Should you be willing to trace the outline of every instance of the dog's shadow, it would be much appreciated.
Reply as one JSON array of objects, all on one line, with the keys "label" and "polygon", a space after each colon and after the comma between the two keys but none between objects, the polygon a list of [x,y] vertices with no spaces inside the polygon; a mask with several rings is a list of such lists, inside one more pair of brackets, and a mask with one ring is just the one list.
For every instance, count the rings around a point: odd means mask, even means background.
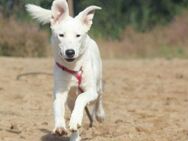
[{"label": "dog's shadow", "polygon": [[62,137],[53,135],[49,130],[45,129],[38,129],[42,132],[46,134],[45,135],[41,137],[41,141],[68,141],[71,139],[68,137]]}]

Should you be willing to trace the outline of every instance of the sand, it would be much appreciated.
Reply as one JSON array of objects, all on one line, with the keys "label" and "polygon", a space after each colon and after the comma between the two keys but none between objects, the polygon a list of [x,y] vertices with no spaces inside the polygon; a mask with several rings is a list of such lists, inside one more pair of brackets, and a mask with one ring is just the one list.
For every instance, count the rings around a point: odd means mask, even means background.
[{"label": "sand", "polygon": [[[104,79],[105,83],[104,96],[104,102],[106,114],[106,118],[103,124],[95,122],[93,128],[88,127],[89,122],[86,116],[84,118],[83,125],[80,131],[81,135],[83,141],[188,141],[188,60],[181,60],[175,59],[171,60],[157,59],[151,60],[104,60]],[[53,60],[50,58],[39,59],[29,58],[11,58],[1,57],[0,62],[0,141],[68,141],[69,137],[55,137],[51,135],[51,130],[53,129],[54,125],[52,106],[53,99],[52,94],[53,87],[52,68]],[[16,79],[17,75],[29,72],[43,72],[48,74],[23,76],[18,80]],[[67,111],[66,118],[69,122],[70,113]]]}]

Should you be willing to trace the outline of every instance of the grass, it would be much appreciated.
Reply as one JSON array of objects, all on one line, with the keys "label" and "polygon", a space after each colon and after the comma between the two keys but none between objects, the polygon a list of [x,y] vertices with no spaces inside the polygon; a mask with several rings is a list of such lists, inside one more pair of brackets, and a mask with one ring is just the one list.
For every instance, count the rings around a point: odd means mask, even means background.
[{"label": "grass", "polygon": [[[105,40],[101,38],[96,40],[100,47],[103,58],[155,58],[159,57],[168,59],[175,58],[188,58],[188,15],[188,11],[186,11],[181,15],[177,16],[171,23],[166,26],[161,26],[155,27],[152,31],[146,32],[138,32],[134,31],[131,27],[126,28],[122,36],[121,40]],[[45,57],[51,55],[49,39],[49,32],[41,29],[36,25],[29,23],[21,23],[17,21],[13,18],[5,20],[0,15],[0,55],[5,56],[11,56],[34,57]]]},{"label": "grass", "polygon": [[0,18],[0,55],[5,56],[12,56],[31,57],[43,57],[48,55],[49,53],[50,46],[48,40],[48,33],[44,31],[42,31],[35,25],[34,24],[22,23],[18,21],[17,21],[13,18],[7,19],[3,19],[1,16]]},{"label": "grass", "polygon": [[120,41],[118,40],[114,41],[110,41],[98,40],[102,54],[104,58],[154,58],[158,57],[167,58],[188,58],[188,38],[187,40],[188,34],[188,11],[186,11],[181,15],[177,16],[171,23],[166,26],[161,26],[155,27],[152,31],[146,32],[137,32],[132,29],[134,28],[129,27],[125,30]]}]

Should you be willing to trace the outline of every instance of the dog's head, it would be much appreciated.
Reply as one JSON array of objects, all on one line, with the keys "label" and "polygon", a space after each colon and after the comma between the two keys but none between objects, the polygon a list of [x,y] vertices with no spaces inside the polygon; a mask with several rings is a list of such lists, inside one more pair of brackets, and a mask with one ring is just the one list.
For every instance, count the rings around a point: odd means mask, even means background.
[{"label": "dog's head", "polygon": [[73,18],[73,17],[69,16],[69,9],[66,0],[54,0],[53,4],[52,5],[51,10],[47,10],[37,6],[33,5],[30,4],[26,6],[28,11],[30,12],[32,16],[42,23],[46,23],[50,22],[51,26],[52,34],[53,38],[55,38],[57,42],[58,50],[59,55],[65,60],[69,62],[73,61],[80,56],[81,56],[85,49],[85,40],[87,37],[87,33],[90,29],[92,24],[92,21],[94,16],[95,10],[101,9],[100,7],[94,6],[90,6],[88,7],[77,15],[77,16]]}]

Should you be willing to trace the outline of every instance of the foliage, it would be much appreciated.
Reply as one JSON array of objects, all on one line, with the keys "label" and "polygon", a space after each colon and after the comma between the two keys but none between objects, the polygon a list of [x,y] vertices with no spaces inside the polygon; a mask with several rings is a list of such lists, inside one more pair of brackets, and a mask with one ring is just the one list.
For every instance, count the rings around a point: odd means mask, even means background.
[{"label": "foliage", "polygon": [[[73,0],[74,2],[75,14],[82,10],[86,7],[90,5],[96,5],[100,6],[104,9],[97,13],[94,23],[95,23],[94,29],[92,31],[94,35],[109,37],[114,38],[120,37],[121,33],[126,26],[129,25],[133,26],[136,30],[141,31],[147,31],[151,29],[158,24],[165,24],[172,20],[175,15],[184,7],[188,7],[188,1],[186,0],[130,0]],[[19,18],[28,20],[28,16],[27,12],[23,12],[24,10],[24,5],[27,3],[33,3],[42,6],[46,8],[50,8],[53,0],[14,0],[14,12],[17,16]],[[6,7],[4,11],[10,11],[6,9],[9,0],[1,0],[0,5]]]},{"label": "foliage", "polygon": [[147,31],[153,28],[155,25],[160,24],[165,24],[172,20],[173,18],[178,12],[181,9],[188,6],[188,1],[186,0],[156,0],[158,1],[152,0],[100,0],[77,0],[75,6],[79,8],[76,9],[76,13],[85,7],[89,5],[94,4],[101,6],[103,9],[101,12],[97,13],[97,20],[95,20],[95,31],[97,30],[102,35],[107,37],[111,36],[113,38],[118,38],[121,33],[126,26],[129,25],[133,26],[136,30],[141,31]]},{"label": "foliage", "polygon": [[[174,56],[179,57],[183,56],[188,57],[188,52],[186,48],[184,48],[188,43],[186,38],[188,32],[187,25],[188,21],[184,21],[188,13],[182,18],[173,20],[175,16],[188,7],[188,0],[160,0],[156,1],[152,0],[73,0],[74,2],[75,15],[77,14],[89,5],[97,5],[103,8],[101,11],[97,11],[94,21],[94,25],[91,32],[95,36],[110,39],[119,39],[121,36],[121,42],[117,41],[119,43],[113,42],[109,42],[105,43],[103,39],[103,44],[108,47],[101,49],[102,53],[108,56],[111,55],[116,57],[129,56],[138,56],[142,57],[159,56],[165,57],[166,56],[170,58]],[[45,8],[50,8],[53,0],[0,0],[0,55],[15,56],[48,56],[49,44],[47,40],[48,38],[48,32],[40,30],[42,26],[38,26],[31,24],[31,18],[25,10],[25,3],[33,3],[41,6]],[[161,27],[155,25],[169,25],[163,28],[162,26],[158,33],[153,27]],[[11,6],[10,1],[14,1],[14,7]],[[128,30],[133,28],[134,28],[133,33]],[[173,22],[178,23],[172,26]],[[113,47],[109,50],[109,46]],[[162,31],[167,28],[167,31]],[[151,31],[149,32],[142,32],[144,31]],[[176,22],[180,20],[180,23]],[[142,31],[140,32],[134,32],[136,31]],[[2,14],[4,18],[1,17]]]},{"label": "foliage", "polygon": [[187,14],[188,16],[188,11],[186,10],[180,15],[176,16],[172,22],[166,26],[158,26],[156,27],[152,30],[148,32],[139,32],[135,31],[132,27],[127,27],[125,32],[124,32],[121,40],[106,41],[102,40],[101,42],[97,41],[101,47],[100,49],[104,58],[156,58],[158,57],[171,59],[172,58],[188,58],[188,39],[187,41],[188,33],[188,21]]},{"label": "foliage", "polygon": [[2,20],[0,17],[0,55],[11,56],[33,57],[38,57],[47,56],[49,48],[49,44],[47,41],[48,37],[48,33],[47,33],[43,31],[39,31],[39,29],[35,26],[30,24],[26,24],[18,22],[17,23],[14,19]]}]

